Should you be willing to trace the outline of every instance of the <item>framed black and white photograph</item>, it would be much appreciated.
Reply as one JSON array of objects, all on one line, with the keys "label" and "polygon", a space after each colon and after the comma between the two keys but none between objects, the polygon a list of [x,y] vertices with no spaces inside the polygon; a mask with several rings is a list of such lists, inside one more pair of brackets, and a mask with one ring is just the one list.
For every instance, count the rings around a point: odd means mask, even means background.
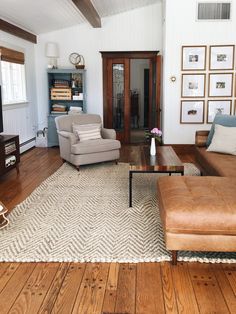
[{"label": "framed black and white photograph", "polygon": [[211,97],[232,97],[232,91],[233,87],[232,83],[233,79],[233,73],[210,73],[209,76],[209,85],[208,96]]},{"label": "framed black and white photograph", "polygon": [[205,74],[182,74],[182,86],[181,97],[184,98],[184,97],[189,98],[204,97],[205,95]]},{"label": "framed black and white photograph", "polygon": [[206,68],[206,46],[182,46],[182,71],[186,71],[197,70],[195,71],[205,70]]},{"label": "framed black and white photograph", "polygon": [[210,70],[230,70],[234,69],[234,56],[235,46],[233,45],[213,45],[215,46],[210,46],[210,50],[209,67]]},{"label": "framed black and white photograph", "polygon": [[200,124],[204,123],[204,101],[202,100],[183,100],[182,99],[181,104],[180,123],[185,124]]},{"label": "framed black and white photograph", "polygon": [[224,114],[231,114],[231,110],[232,102],[231,100],[208,100],[207,113],[207,123],[212,123],[217,113]]}]

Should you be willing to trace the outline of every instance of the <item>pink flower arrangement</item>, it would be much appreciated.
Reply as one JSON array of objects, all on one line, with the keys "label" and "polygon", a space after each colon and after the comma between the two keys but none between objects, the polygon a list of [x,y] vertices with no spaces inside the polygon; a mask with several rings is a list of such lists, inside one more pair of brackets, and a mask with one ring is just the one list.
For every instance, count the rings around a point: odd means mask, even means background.
[{"label": "pink flower arrangement", "polygon": [[161,137],[162,135],[162,131],[157,128],[153,128],[150,132],[154,135],[153,136]]},{"label": "pink flower arrangement", "polygon": [[154,128],[150,131],[146,131],[145,133],[145,137],[148,138],[153,138],[157,139],[161,144],[162,140],[161,138],[162,136],[162,132],[161,130],[157,128]]}]

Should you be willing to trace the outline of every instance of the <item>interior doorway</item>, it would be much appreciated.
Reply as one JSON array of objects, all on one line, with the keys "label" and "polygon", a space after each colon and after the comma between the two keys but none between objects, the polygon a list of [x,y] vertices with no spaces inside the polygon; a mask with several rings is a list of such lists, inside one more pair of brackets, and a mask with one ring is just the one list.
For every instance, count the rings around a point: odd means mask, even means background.
[{"label": "interior doorway", "polygon": [[147,52],[102,52],[103,62],[103,99],[104,127],[109,128],[114,128],[117,134],[117,138],[123,143],[141,143],[145,141],[144,133],[146,129],[150,129],[154,127],[160,127],[160,96],[161,74],[161,56],[158,55],[158,51],[151,51]]},{"label": "interior doorway", "polygon": [[149,68],[150,64],[148,59],[130,59],[130,99],[131,97],[130,104],[131,108],[130,131],[130,143],[143,143],[145,139],[145,131],[149,126]]}]

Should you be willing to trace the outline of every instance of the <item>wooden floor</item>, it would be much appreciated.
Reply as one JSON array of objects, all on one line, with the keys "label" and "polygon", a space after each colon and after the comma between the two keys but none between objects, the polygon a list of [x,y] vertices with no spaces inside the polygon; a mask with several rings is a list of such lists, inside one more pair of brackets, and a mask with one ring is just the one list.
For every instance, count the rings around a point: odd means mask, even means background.
[{"label": "wooden floor", "polygon": [[[146,263],[132,264],[100,263],[0,263],[0,314],[7,313],[60,313],[99,314],[112,313],[126,314],[137,313],[141,314],[184,313],[188,314],[199,313],[236,313],[236,265],[188,263],[179,263],[176,267],[166,263]],[[0,178],[0,200],[11,209],[17,204],[23,200],[46,178],[60,167],[62,163],[58,154],[58,149],[43,149],[36,148],[22,155],[19,177],[14,170]],[[135,157],[138,146],[123,146],[121,160],[128,161]],[[177,146],[176,150],[183,161],[188,162],[194,162],[194,155]]]}]

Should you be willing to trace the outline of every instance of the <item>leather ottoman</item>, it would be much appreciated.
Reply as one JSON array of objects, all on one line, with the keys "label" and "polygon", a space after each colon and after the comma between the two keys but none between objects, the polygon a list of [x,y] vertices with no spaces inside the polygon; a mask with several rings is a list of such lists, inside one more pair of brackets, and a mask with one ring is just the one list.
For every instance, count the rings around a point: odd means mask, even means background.
[{"label": "leather ottoman", "polygon": [[160,211],[165,237],[166,248],[172,251],[172,263],[177,264],[177,250],[196,251],[203,251],[236,252],[236,177],[187,177],[173,176],[171,177],[160,177],[157,184]]}]

